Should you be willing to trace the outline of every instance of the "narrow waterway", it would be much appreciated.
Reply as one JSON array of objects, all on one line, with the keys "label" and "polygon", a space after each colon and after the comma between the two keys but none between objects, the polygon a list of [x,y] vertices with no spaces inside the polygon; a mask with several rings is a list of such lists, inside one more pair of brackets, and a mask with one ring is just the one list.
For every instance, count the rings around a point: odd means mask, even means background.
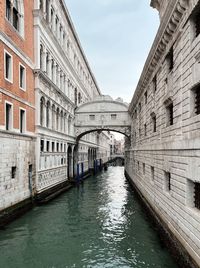
[{"label": "narrow waterway", "polygon": [[110,167],[108,171],[94,177],[90,177],[78,188],[74,188],[48,204],[41,207],[36,207],[25,215],[8,226],[6,230],[0,231],[0,268],[69,268],[73,267],[80,268],[118,268],[142,267],[171,268],[178,268],[165,248],[161,245],[157,235],[150,225],[146,216],[124,177],[124,169],[121,167]]}]

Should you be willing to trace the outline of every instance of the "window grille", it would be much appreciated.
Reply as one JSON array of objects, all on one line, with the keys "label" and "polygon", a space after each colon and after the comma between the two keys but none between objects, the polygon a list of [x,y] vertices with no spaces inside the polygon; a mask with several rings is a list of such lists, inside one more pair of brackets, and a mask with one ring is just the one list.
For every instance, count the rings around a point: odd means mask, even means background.
[{"label": "window grille", "polygon": [[153,82],[153,86],[154,94],[157,90],[157,75],[155,75],[152,82]]},{"label": "window grille", "polygon": [[194,188],[194,199],[195,207],[199,209],[200,209],[200,183],[195,183]]},{"label": "window grille", "polygon": [[200,114],[200,85],[194,90],[195,98],[195,112],[197,115]]}]

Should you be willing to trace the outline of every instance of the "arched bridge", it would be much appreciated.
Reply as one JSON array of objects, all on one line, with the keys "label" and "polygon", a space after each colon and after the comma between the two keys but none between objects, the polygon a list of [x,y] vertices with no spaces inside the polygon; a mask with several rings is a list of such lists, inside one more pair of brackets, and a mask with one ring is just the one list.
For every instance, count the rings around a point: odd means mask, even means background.
[{"label": "arched bridge", "polygon": [[131,120],[130,116],[128,112],[128,104],[124,103],[121,99],[114,100],[109,96],[101,96],[94,100],[94,101],[83,104],[76,109],[75,114],[75,131],[77,139],[79,139],[86,134],[95,131],[115,131],[123,134],[128,137],[130,136],[131,126]]}]

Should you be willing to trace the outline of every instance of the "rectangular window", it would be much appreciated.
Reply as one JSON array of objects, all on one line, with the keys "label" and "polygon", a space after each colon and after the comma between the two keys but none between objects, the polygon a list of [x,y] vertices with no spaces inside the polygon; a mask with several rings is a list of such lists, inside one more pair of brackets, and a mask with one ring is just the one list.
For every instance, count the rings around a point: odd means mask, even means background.
[{"label": "rectangular window", "polygon": [[111,120],[116,120],[117,119],[117,115],[115,114],[111,114]]},{"label": "rectangular window", "polygon": [[195,113],[196,115],[200,114],[200,85],[199,85],[193,90],[194,96],[194,107]]},{"label": "rectangular window", "polygon": [[95,120],[95,115],[89,115],[89,119],[91,120]]},{"label": "rectangular window", "polygon": [[147,90],[144,94],[145,102],[146,105],[147,103]]},{"label": "rectangular window", "polygon": [[19,84],[20,88],[25,90],[26,88],[26,71],[25,67],[20,64],[19,69]]},{"label": "rectangular window", "polygon": [[173,103],[172,102],[167,106],[166,107],[166,112],[167,114],[166,113],[167,117],[167,126],[173,125]]},{"label": "rectangular window", "polygon": [[157,90],[157,75],[155,75],[152,81],[153,83],[153,92],[155,93]]},{"label": "rectangular window", "polygon": [[61,153],[63,150],[63,144],[61,142]]},{"label": "rectangular window", "polygon": [[13,77],[11,76],[13,76],[12,73],[13,68],[12,57],[8,52],[4,52],[4,60],[5,64],[4,69],[5,79],[11,82],[12,82]]},{"label": "rectangular window", "polygon": [[151,166],[151,178],[153,182],[155,178],[155,172],[154,167]]},{"label": "rectangular window", "polygon": [[55,142],[52,142],[52,152],[55,152]]},{"label": "rectangular window", "polygon": [[16,166],[13,166],[11,169],[11,178],[14,179],[16,178]]},{"label": "rectangular window", "polygon": [[147,136],[147,126],[148,125],[144,124],[144,136]]},{"label": "rectangular window", "polygon": [[174,64],[174,56],[173,47],[172,47],[166,57],[166,59],[168,67],[168,71],[171,72],[173,68]]},{"label": "rectangular window", "polygon": [[44,140],[41,140],[40,143],[40,148],[41,152],[44,152]]},{"label": "rectangular window", "polygon": [[6,17],[10,22],[11,20],[11,1],[10,0],[6,0]]},{"label": "rectangular window", "polygon": [[194,204],[197,209],[200,209],[200,183],[195,182],[194,185]]},{"label": "rectangular window", "polygon": [[12,9],[13,13],[13,25],[16,30],[19,30],[19,15],[18,11],[16,7],[13,7],[13,11]]},{"label": "rectangular window", "polygon": [[156,123],[156,115],[153,113],[151,116],[152,120],[153,132],[156,132],[157,129],[155,128],[157,128]]},{"label": "rectangular window", "polygon": [[59,143],[57,143],[57,152],[59,152]]},{"label": "rectangular window", "polygon": [[25,110],[21,109],[20,110],[20,133],[24,133],[25,132],[26,124]]},{"label": "rectangular window", "polygon": [[50,148],[50,143],[51,142],[47,141],[46,146],[46,151],[49,152]]},{"label": "rectangular window", "polygon": [[165,190],[169,192],[171,189],[171,174],[169,172],[165,172]]},{"label": "rectangular window", "polygon": [[143,163],[143,175],[145,175],[145,163]]},{"label": "rectangular window", "polygon": [[193,25],[194,31],[194,37],[197,37],[200,33],[200,18],[199,20],[200,16],[200,3],[198,3],[194,9],[191,16],[191,20]]},{"label": "rectangular window", "polygon": [[6,103],[5,112],[5,116],[6,130],[12,130],[12,105],[8,103]]}]

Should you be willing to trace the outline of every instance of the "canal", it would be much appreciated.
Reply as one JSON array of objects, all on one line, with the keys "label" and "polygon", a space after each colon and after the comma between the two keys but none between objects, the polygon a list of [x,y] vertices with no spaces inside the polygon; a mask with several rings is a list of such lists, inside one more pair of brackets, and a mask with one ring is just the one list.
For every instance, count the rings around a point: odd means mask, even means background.
[{"label": "canal", "polygon": [[110,167],[108,171],[87,179],[84,184],[72,189],[46,205],[41,207],[36,207],[25,215],[11,224],[4,230],[0,231],[0,268],[83,268],[129,268],[133,267],[140,268],[146,267],[165,268],[178,268],[167,251],[160,243],[158,236],[152,228],[145,213],[138,202],[124,177],[124,171],[123,167]]}]

